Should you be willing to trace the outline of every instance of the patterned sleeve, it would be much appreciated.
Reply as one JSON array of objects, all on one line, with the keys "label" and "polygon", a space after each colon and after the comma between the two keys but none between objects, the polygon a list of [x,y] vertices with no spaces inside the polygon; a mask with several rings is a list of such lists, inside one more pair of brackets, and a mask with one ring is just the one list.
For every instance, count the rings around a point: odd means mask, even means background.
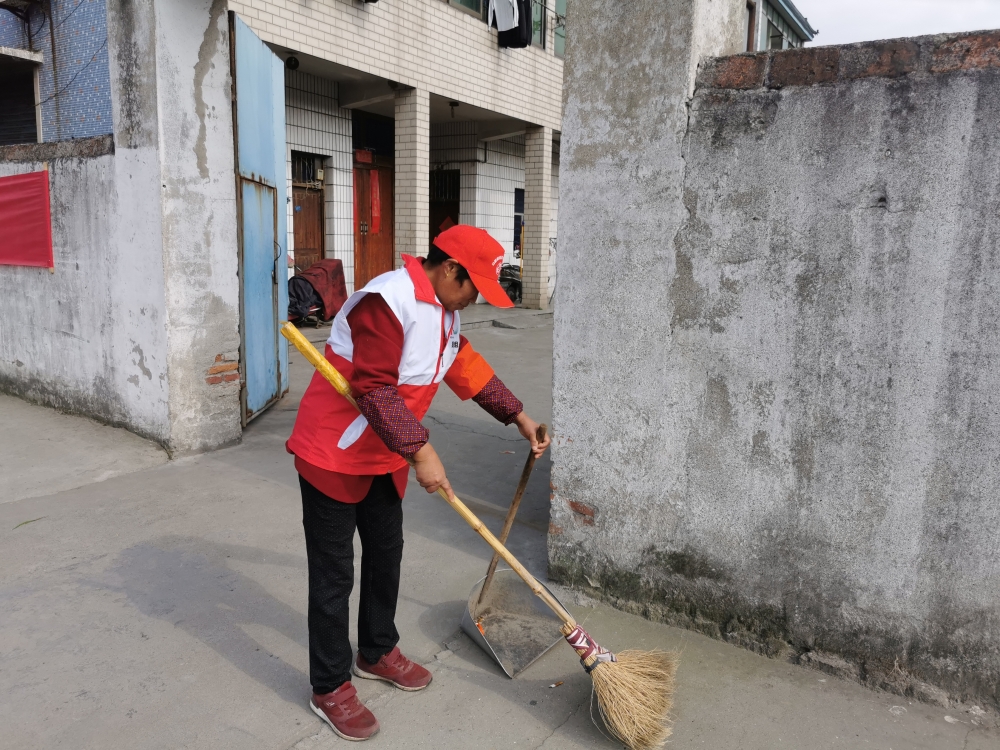
[{"label": "patterned sleeve", "polygon": [[372,429],[390,450],[409,460],[429,440],[429,434],[405,403],[395,386],[386,385],[376,388],[357,398],[358,406]]},{"label": "patterned sleeve", "polygon": [[473,398],[476,403],[494,418],[506,425],[510,425],[523,410],[523,405],[495,374]]}]

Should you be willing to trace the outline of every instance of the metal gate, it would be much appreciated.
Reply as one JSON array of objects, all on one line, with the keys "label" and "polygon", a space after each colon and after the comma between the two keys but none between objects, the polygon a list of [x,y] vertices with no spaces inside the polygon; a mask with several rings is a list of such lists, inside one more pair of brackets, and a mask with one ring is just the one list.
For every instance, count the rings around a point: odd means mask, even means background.
[{"label": "metal gate", "polygon": [[233,96],[239,236],[239,264],[241,316],[241,413],[243,425],[277,400],[288,388],[288,344],[278,333],[278,322],[287,312],[286,156],[283,64],[234,12],[229,12],[231,63],[234,92]]}]

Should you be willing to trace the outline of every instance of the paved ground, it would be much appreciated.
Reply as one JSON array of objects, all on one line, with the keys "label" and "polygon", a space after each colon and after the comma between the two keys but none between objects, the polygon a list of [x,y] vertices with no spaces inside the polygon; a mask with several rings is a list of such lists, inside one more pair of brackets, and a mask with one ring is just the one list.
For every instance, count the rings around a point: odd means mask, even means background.
[{"label": "paved ground", "polygon": [[[306,581],[299,498],[290,457],[282,451],[309,370],[301,359],[293,356],[291,395],[252,424],[239,447],[170,462],[134,436],[9,399],[0,399],[3,500],[0,525],[0,748],[149,748],[312,750],[346,747],[307,710]],[[516,680],[510,680],[457,629],[468,591],[483,574],[489,556],[483,543],[442,502],[411,483],[406,502],[406,548],[398,619],[404,651],[434,669],[436,679],[429,690],[411,695],[364,681],[357,686],[384,726],[371,747],[497,750],[512,748],[615,748],[591,723],[588,680],[568,647],[558,646]],[[972,722],[992,721],[967,711],[915,704],[789,664],[776,662],[692,633],[656,625],[564,592],[564,601],[607,646],[679,648],[683,653],[673,748],[813,749],[846,748],[980,750],[1000,748],[1000,735]],[[474,407],[442,391],[427,421],[459,495],[496,530],[527,452],[513,429],[500,427]],[[551,320],[514,311],[506,317],[479,316],[524,328],[486,326],[468,334],[538,419],[550,419]],[[538,463],[511,546],[533,571],[544,574],[548,458]],[[307,331],[318,342],[326,333]]]}]

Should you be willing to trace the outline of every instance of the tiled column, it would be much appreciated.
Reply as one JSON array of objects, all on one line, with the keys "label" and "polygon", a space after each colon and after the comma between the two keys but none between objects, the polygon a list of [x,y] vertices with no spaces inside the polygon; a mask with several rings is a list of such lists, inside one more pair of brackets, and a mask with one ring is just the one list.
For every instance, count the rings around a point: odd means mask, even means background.
[{"label": "tiled column", "polygon": [[522,289],[524,307],[544,310],[548,305],[548,280],[550,257],[550,227],[553,130],[548,127],[531,127],[526,131],[525,170],[525,235],[523,253]]},{"label": "tiled column", "polygon": [[412,89],[398,92],[395,99],[395,261],[398,268],[402,263],[401,254],[425,255],[429,248],[429,177],[430,155],[429,94],[427,90]]}]

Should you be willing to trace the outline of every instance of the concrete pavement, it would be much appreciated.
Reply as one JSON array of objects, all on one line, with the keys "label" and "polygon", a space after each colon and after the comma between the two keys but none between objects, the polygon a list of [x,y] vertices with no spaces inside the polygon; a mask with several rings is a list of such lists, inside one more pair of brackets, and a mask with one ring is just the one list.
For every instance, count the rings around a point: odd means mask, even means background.
[{"label": "concrete pavement", "polygon": [[[167,462],[156,449],[126,433],[8,399],[0,399],[4,454],[0,537],[0,748],[179,748],[309,750],[347,747],[307,710],[306,569],[295,471],[283,447],[310,369],[293,353],[291,394],[249,426],[242,446]],[[397,620],[405,653],[432,668],[436,681],[423,693],[410,694],[362,680],[357,689],[383,724],[371,747],[499,750],[503,748],[615,748],[590,721],[590,684],[569,647],[558,646],[516,680],[510,680],[457,629],[469,590],[485,571],[490,551],[451,510],[411,482],[405,502],[404,568]],[[562,592],[563,600],[601,642],[613,648],[676,648],[683,651],[672,748],[857,748],[950,750],[1000,748],[993,717],[968,708],[941,708],[869,691],[857,685],[613,610],[579,594]],[[426,421],[458,493],[496,531],[512,494],[527,450],[513,428],[499,426],[470,402],[462,403],[444,389]],[[540,318],[521,330],[488,325],[468,334],[538,420],[550,420],[551,326]],[[538,464],[512,535],[511,548],[534,573],[545,574],[549,457]],[[28,433],[46,449],[18,448]],[[306,330],[319,343],[329,329]]]}]

